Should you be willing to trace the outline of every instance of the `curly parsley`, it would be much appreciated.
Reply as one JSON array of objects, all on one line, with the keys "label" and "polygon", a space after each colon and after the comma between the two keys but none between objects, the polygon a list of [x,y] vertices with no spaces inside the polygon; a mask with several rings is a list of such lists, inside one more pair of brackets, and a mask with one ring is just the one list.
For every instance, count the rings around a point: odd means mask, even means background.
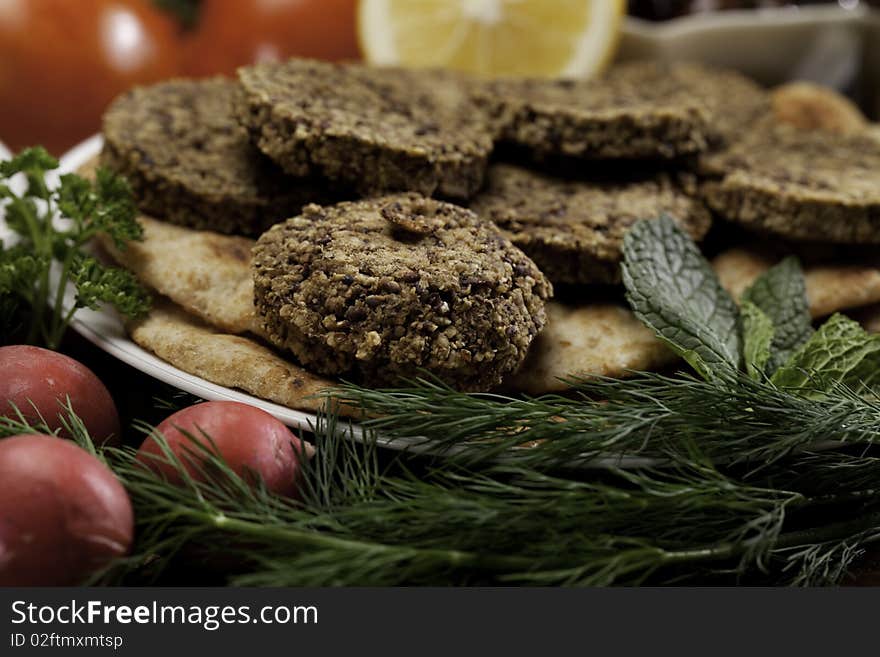
[{"label": "curly parsley", "polygon": [[[19,237],[13,246],[0,243],[0,307],[3,317],[0,321],[0,342],[10,341],[14,334],[21,333],[26,341],[56,349],[78,308],[98,308],[101,303],[108,303],[128,317],[139,317],[148,311],[150,302],[148,294],[130,272],[103,264],[82,250],[98,233],[107,234],[119,248],[124,248],[127,241],[141,239],[141,228],[136,219],[136,209],[130,188],[125,180],[104,169],[99,169],[94,183],[75,174],[61,175],[58,186],[50,186],[45,179],[48,173],[58,168],[59,163],[40,146],[24,150],[10,160],[0,161],[0,207],[7,226]],[[25,190],[19,194],[14,191],[10,181],[20,174],[26,182]],[[65,308],[64,295],[70,284],[75,290],[74,302]],[[67,221],[56,221],[57,216]]]}]

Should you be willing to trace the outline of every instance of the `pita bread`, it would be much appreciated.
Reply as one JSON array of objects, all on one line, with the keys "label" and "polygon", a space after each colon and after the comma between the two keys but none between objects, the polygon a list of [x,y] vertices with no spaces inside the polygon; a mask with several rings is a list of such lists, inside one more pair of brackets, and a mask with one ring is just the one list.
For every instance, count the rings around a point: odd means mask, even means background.
[{"label": "pita bread", "polygon": [[254,241],[241,237],[230,237],[207,231],[198,231],[162,222],[142,215],[138,220],[144,231],[144,241],[130,242],[125,250],[118,250],[106,239],[101,244],[119,265],[133,272],[142,282],[209,324],[228,333],[260,332],[255,320],[253,305],[253,285],[250,269],[251,249]]},{"label": "pita bread", "polygon": [[129,326],[129,331],[134,342],[179,369],[222,386],[238,389],[258,397],[295,409],[317,412],[324,403],[323,398],[310,398],[336,382],[317,376],[286,360],[269,349],[249,338],[218,332],[166,301],[157,299],[148,317]]},{"label": "pita bread", "polygon": [[546,306],[548,320],[545,329],[533,342],[526,360],[520,369],[507,384],[510,389],[535,395],[566,390],[569,386],[559,379],[579,375],[597,375],[613,377],[624,377],[628,370],[654,370],[675,362],[677,356],[625,307],[608,303],[573,307],[550,301]]},{"label": "pita bread", "polygon": [[[805,281],[811,315],[816,318],[826,316],[835,312],[880,302],[880,266],[865,264],[840,265],[832,264],[818,264],[805,266]],[[767,249],[755,248],[735,248],[722,253],[714,259],[713,264],[723,286],[738,299],[757,277],[779,261],[781,256]]]},{"label": "pita bread", "polygon": [[[100,247],[119,265],[133,272],[142,283],[170,299],[180,307],[218,329],[235,334],[250,332],[260,334],[260,328],[255,319],[253,307],[253,285],[250,270],[251,251],[255,241],[243,237],[229,236],[209,231],[198,231],[164,222],[142,214],[137,219],[144,231],[143,240],[129,242],[124,250],[119,249],[105,236],[99,236]],[[98,165],[96,156],[79,168],[78,174],[91,179]]]},{"label": "pita bread", "polygon": [[771,97],[775,119],[805,130],[819,130],[841,134],[851,134],[863,130],[868,124],[867,119],[852,101],[830,88],[809,82],[799,81],[780,86],[773,90]]}]

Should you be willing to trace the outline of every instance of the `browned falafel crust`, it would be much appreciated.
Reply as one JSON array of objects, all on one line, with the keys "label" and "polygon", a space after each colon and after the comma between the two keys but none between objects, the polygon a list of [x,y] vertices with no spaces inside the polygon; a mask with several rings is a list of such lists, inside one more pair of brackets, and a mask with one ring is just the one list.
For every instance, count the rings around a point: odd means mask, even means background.
[{"label": "browned falafel crust", "polygon": [[715,165],[722,174],[721,179],[704,183],[703,190],[707,204],[722,216],[756,231],[802,241],[822,241],[845,244],[880,244],[880,142],[867,134],[837,135],[819,131],[803,131],[791,126],[767,122],[752,131],[738,144],[715,160]]},{"label": "browned falafel crust", "polygon": [[104,146],[101,156],[102,164],[125,176],[131,185],[140,208],[147,213],[184,226],[230,233],[257,235],[274,223],[295,214],[308,202],[329,200],[327,191],[316,181],[291,179],[250,143],[247,131],[239,125],[235,116],[235,99],[240,90],[234,81],[219,77],[205,80],[175,80],[135,89],[117,98],[104,116]]},{"label": "browned falafel crust", "polygon": [[475,99],[489,116],[502,141],[528,150],[539,159],[558,156],[592,159],[673,159],[697,155],[715,146],[731,134],[738,121],[734,117],[769,110],[769,100],[759,87],[739,74],[690,64],[673,64],[653,62],[634,62],[615,66],[602,76],[589,80],[506,79],[488,83],[474,92]]},{"label": "browned falafel crust", "polygon": [[350,376],[368,385],[392,385],[426,370],[459,390],[489,390],[521,364],[532,341],[545,324],[544,302],[552,293],[551,286],[532,261],[501,234],[495,226],[462,207],[411,194],[401,194],[325,207],[310,205],[300,215],[274,227],[260,238],[254,251],[255,306],[271,342],[290,351],[309,369],[332,376]]},{"label": "browned falafel crust", "polygon": [[289,173],[299,176],[313,173],[349,183],[364,195],[404,190],[461,199],[470,197],[480,187],[494,140],[486,119],[469,97],[469,85],[451,73],[342,65],[296,59],[281,63],[264,63],[238,71],[245,93],[239,119],[248,127],[257,146]]},{"label": "browned falafel crust", "polygon": [[627,230],[638,220],[655,218],[667,213],[696,240],[702,239],[711,227],[711,215],[703,203],[686,192],[678,180],[669,175],[659,174],[627,182],[565,180],[549,177],[514,165],[496,164],[489,169],[487,188],[470,203],[471,209],[500,227],[516,246],[522,249],[554,284],[619,283],[622,243]]}]

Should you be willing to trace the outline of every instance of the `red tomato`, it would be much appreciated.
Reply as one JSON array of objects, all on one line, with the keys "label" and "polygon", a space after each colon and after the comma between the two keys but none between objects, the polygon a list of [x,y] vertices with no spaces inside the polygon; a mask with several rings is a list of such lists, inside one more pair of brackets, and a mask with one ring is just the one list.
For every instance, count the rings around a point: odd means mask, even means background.
[{"label": "red tomato", "polygon": [[207,75],[217,73],[234,74],[236,67],[260,61],[285,59],[293,55],[334,61],[359,58],[356,31],[356,0],[202,0],[198,29],[185,47],[184,72],[193,75]]},{"label": "red tomato", "polygon": [[107,389],[91,370],[72,358],[56,352],[32,346],[16,345],[0,347],[0,415],[12,416],[14,412],[13,405],[28,419],[34,423],[40,414],[52,430],[62,427],[58,415],[65,416],[63,406],[69,397],[73,409],[83,422],[96,442],[101,443],[120,435],[120,421],[114,402]]},{"label": "red tomato", "polygon": [[[286,496],[296,495],[301,443],[285,425],[267,413],[257,408],[237,402],[218,401],[197,404],[176,412],[161,423],[157,429],[165,438],[170,448],[185,465],[192,476],[197,479],[200,475],[193,460],[198,461],[198,449],[184,432],[201,444],[205,444],[204,434],[208,435],[227,464],[240,476],[247,478],[261,477],[269,491]],[[139,450],[138,460],[164,474],[169,481],[180,484],[180,478],[175,469],[168,464],[157,462],[155,457],[162,456],[161,446],[153,437],[148,437]]]},{"label": "red tomato", "polygon": [[92,572],[129,551],[133,536],[133,510],[126,491],[107,466],[72,442],[48,436],[22,435],[0,440],[0,479],[3,483],[3,493],[0,497],[0,586],[71,585],[79,583]]},{"label": "red tomato", "polygon": [[134,84],[173,76],[179,69],[179,47],[176,24],[168,17],[152,7],[148,0],[3,0],[0,4],[0,137],[13,151],[39,143],[58,154],[99,129],[102,112],[114,97]]}]

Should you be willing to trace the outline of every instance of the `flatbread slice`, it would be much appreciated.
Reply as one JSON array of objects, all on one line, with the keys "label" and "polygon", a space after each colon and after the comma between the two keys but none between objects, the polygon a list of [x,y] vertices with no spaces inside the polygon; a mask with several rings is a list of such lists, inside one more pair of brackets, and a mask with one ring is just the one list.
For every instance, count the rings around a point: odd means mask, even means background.
[{"label": "flatbread slice", "polygon": [[[137,219],[143,230],[143,240],[129,242],[125,249],[118,249],[109,238],[100,234],[98,240],[103,250],[120,266],[134,273],[141,282],[163,295],[188,312],[217,328],[235,334],[249,332],[260,335],[261,327],[255,320],[253,305],[253,283],[250,271],[251,251],[256,241],[243,237],[223,235],[214,231],[198,230],[176,225],[141,214]],[[96,156],[80,167],[77,173],[87,178],[93,178],[100,161]]]},{"label": "flatbread slice", "polygon": [[315,412],[322,407],[325,399],[312,396],[338,383],[309,372],[283,358],[254,340],[245,337],[219,332],[167,301],[157,299],[149,316],[128,326],[133,342],[179,369],[222,386],[238,389],[258,397],[295,409]]},{"label": "flatbread slice", "polygon": [[119,265],[133,272],[141,282],[167,297],[187,311],[218,329],[235,334],[250,332],[259,335],[261,330],[255,319],[253,304],[253,283],[250,271],[251,252],[254,242],[250,239],[191,229],[156,220],[146,216],[139,216],[138,221],[144,229],[143,241],[129,242],[125,250],[116,249],[108,239],[101,244]]},{"label": "flatbread slice", "polygon": [[[818,264],[805,266],[805,281],[811,316],[815,318],[823,317],[836,312],[880,302],[880,264],[863,263],[859,264]],[[723,286],[738,299],[757,277],[782,259],[779,254],[769,249],[742,247],[725,251],[714,259],[713,266]]]},{"label": "flatbread slice", "polygon": [[576,307],[554,302],[546,304],[547,326],[534,341],[525,362],[514,376],[506,382],[506,387],[512,390],[534,395],[563,391],[569,387],[561,378],[581,375],[598,375],[612,377],[625,377],[628,370],[655,370],[674,363],[678,357],[624,306],[607,303]]},{"label": "flatbread slice", "polygon": [[804,130],[820,130],[840,134],[849,134],[861,132],[868,126],[868,121],[858,107],[850,100],[831,88],[805,81],[795,81],[776,87],[771,94],[773,112],[776,120],[789,124]]}]

